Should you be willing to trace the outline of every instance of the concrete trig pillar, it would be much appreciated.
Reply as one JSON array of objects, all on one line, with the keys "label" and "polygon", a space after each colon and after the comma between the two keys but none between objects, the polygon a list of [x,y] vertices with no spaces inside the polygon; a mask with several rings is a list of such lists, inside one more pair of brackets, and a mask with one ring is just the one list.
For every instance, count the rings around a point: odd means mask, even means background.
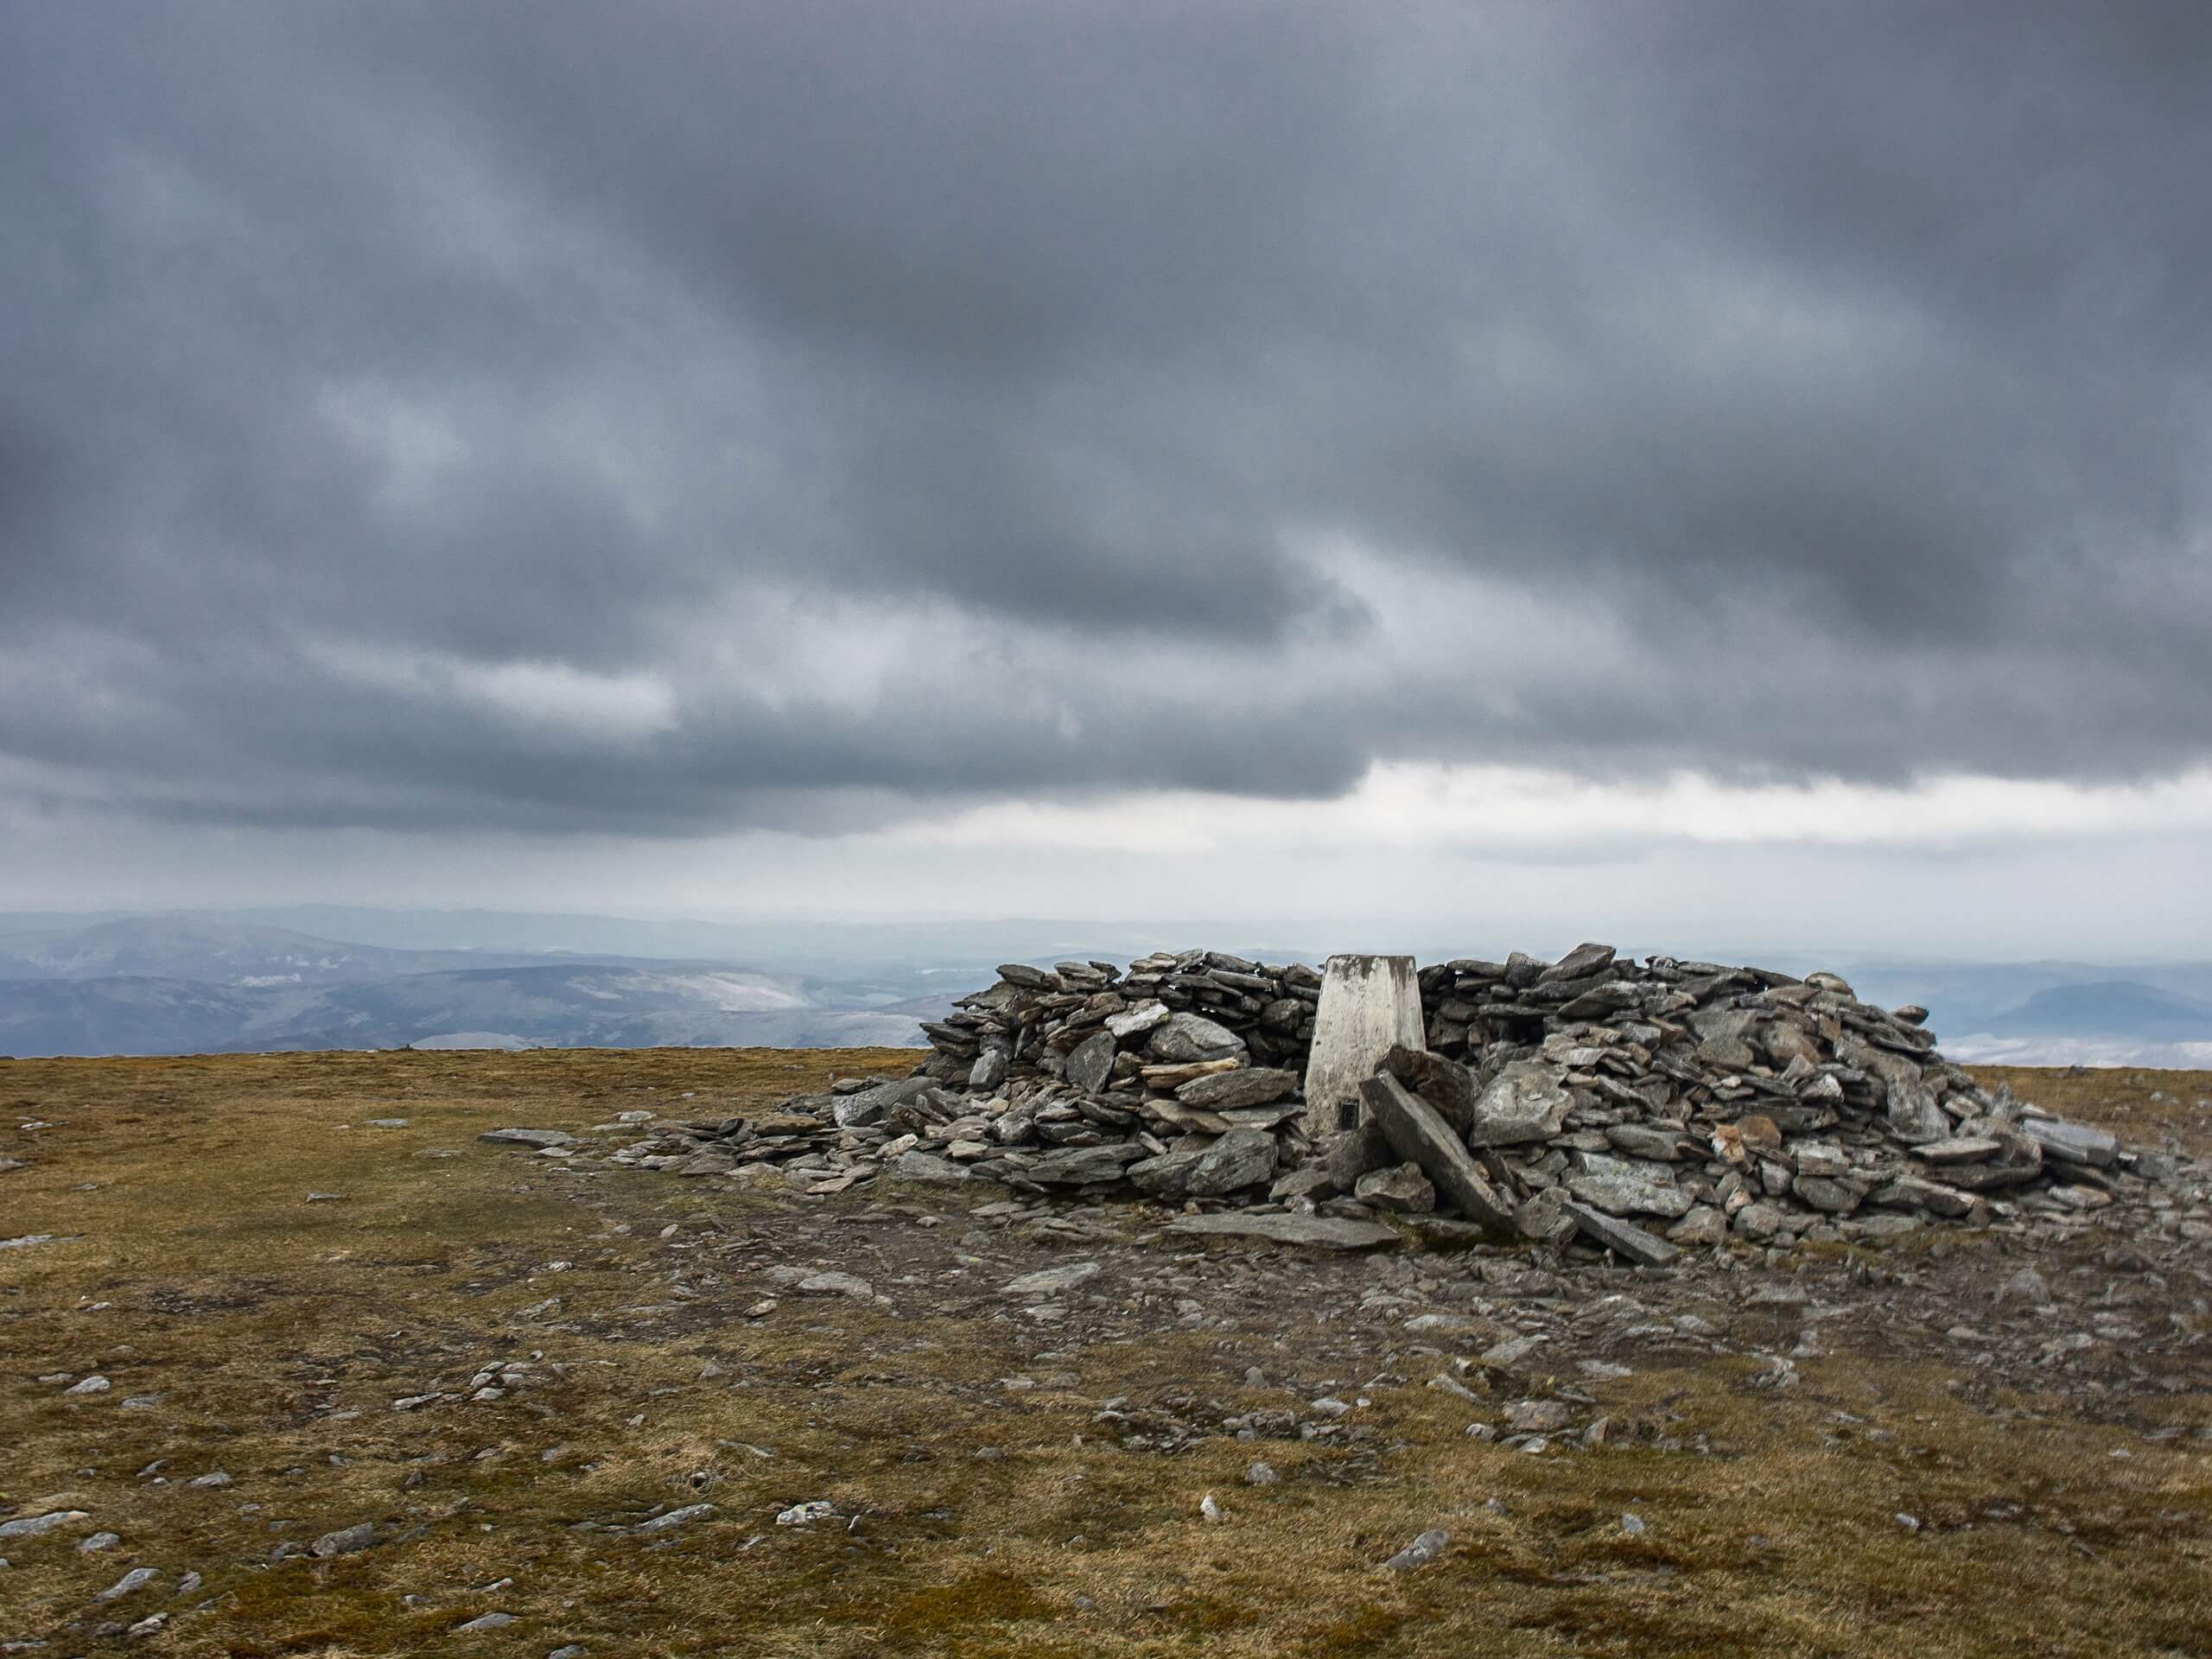
[{"label": "concrete trig pillar", "polygon": [[1359,1084],[1374,1075],[1392,1046],[1425,1047],[1425,1027],[1414,959],[1409,956],[1337,955],[1325,962],[1305,1084],[1306,1134],[1315,1138],[1350,1125],[1361,1110]]}]

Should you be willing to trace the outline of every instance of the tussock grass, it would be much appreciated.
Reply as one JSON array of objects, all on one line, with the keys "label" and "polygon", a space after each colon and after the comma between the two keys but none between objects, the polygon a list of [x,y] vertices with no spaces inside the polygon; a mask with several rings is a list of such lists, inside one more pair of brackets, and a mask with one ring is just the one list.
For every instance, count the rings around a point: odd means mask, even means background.
[{"label": "tussock grass", "polygon": [[[855,1071],[902,1071],[905,1053],[699,1051],[297,1056],[0,1065],[0,1151],[32,1165],[0,1176],[0,1233],[62,1236],[0,1261],[0,1514],[81,1508],[123,1542],[89,1557],[66,1534],[0,1545],[0,1640],[51,1637],[54,1653],[122,1648],[94,1627],[166,1610],[174,1621],[133,1651],[199,1655],[536,1654],[579,1641],[594,1655],[2178,1655],[2212,1652],[2212,1475],[2202,1441],[2154,1441],[2028,1394],[1970,1406],[1942,1369],[1840,1347],[1806,1361],[1786,1394],[1751,1389],[1748,1360],[1664,1357],[1603,1388],[1606,1411],[1713,1446],[1704,1456],[1637,1447],[1535,1458],[1466,1439],[1467,1404],[1414,1386],[1371,1389],[1362,1447],[1213,1440],[1174,1457],[1127,1451],[1092,1418],[1108,1395],[1149,1398],[1179,1383],[1236,1399],[1246,1357],[1198,1330],[1090,1348],[1072,1363],[1080,1387],[1007,1393],[995,1379],[1039,1369],[1038,1334],[987,1310],[938,1312],[925,1287],[890,1287],[896,1306],[786,1300],[772,1318],[747,1321],[756,1229],[848,1211],[637,1171],[582,1177],[473,1140],[502,1123],[581,1129],[626,1109],[717,1118]],[[2193,1136],[2212,1077],[2145,1072],[2146,1084],[2008,1072],[2020,1093],[2146,1139],[2159,1124]],[[499,1401],[396,1411],[391,1403],[512,1360],[539,1379]],[[271,1549],[369,1519],[387,1540],[360,1555],[271,1563]],[[1400,1577],[1377,1563],[1427,1526],[1453,1535],[1441,1561]],[[594,1530],[698,1501],[715,1515],[658,1537]],[[803,1529],[775,1525],[779,1509],[826,1497],[848,1518]],[[164,1576],[110,1610],[92,1598],[137,1563]],[[2203,1387],[2145,1403],[2169,1421],[2203,1420]],[[98,1372],[112,1389],[80,1398],[41,1376]],[[518,1622],[480,1637],[453,1635],[462,1618],[499,1610]],[[1243,1484],[1255,1457],[1274,1465],[1278,1484]],[[168,1592],[187,1568],[207,1581],[181,1602]]]}]

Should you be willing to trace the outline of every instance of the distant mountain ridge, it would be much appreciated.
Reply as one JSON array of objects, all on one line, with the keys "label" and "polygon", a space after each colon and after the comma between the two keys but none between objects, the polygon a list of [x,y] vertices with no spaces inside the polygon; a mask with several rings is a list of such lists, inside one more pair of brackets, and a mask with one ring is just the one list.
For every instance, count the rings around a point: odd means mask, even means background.
[{"label": "distant mountain ridge", "polygon": [[258,925],[228,925],[188,917],[107,918],[76,930],[47,930],[0,938],[0,1053],[20,1055],[248,1052],[404,1046],[910,1046],[918,1041],[918,1020],[944,1013],[951,994],[913,995],[910,982],[826,982],[725,962],[401,949],[356,944]]},{"label": "distant mountain ridge", "polygon": [[[251,912],[0,915],[0,1054],[155,1053],[425,1046],[915,1045],[918,1020],[940,1016],[954,997],[990,982],[996,963],[1082,957],[1122,961],[1152,949],[1209,944],[1270,961],[1321,961],[1329,945],[1255,945],[1249,925],[1069,922],[724,923],[482,912],[385,912],[300,906]],[[1872,1001],[1921,1003],[1955,1058],[2029,1063],[2212,1066],[2212,962],[2101,965],[2067,961],[1985,963],[1708,950],[1679,952],[1715,960],[1751,959],[1793,974],[1832,968]],[[1427,961],[1504,950],[1503,941],[1424,942],[1397,935],[1338,939],[1337,947],[1408,949]],[[307,924],[358,927],[372,943],[314,932]]]}]

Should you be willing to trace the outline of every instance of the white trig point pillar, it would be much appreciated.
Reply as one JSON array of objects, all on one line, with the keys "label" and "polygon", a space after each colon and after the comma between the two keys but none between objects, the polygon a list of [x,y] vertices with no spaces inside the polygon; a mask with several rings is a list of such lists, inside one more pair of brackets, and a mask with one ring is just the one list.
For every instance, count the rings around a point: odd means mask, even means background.
[{"label": "white trig point pillar", "polygon": [[1410,956],[1336,955],[1325,962],[1305,1084],[1306,1135],[1317,1137],[1351,1125],[1360,1110],[1359,1084],[1374,1075],[1392,1046],[1401,1044],[1417,1050],[1425,1046],[1425,1027],[1414,959]]}]

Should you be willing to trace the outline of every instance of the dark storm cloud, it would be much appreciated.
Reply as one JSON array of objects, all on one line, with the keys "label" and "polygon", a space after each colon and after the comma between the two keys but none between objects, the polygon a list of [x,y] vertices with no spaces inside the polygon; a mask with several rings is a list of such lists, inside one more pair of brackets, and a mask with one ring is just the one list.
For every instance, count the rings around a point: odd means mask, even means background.
[{"label": "dark storm cloud", "polygon": [[[2211,16],[2200,6],[16,6],[0,15],[0,745],[60,797],[199,819],[692,831],[751,820],[836,829],[904,798],[1156,785],[1326,795],[1379,757],[1541,761],[1607,776],[1686,766],[1730,776],[2145,775],[2196,765],[2212,746]],[[715,663],[711,633],[763,592],[862,601],[851,633],[778,658],[773,629]],[[1318,537],[1376,550],[1433,625],[1414,650],[1349,570],[1298,550]],[[910,636],[868,697],[843,695],[886,613],[944,619],[944,644]],[[1510,593],[1560,620],[1540,642],[1500,639],[1482,597]],[[572,729],[595,687],[643,701],[610,731]],[[496,680],[511,665],[574,671],[569,690]]]}]

